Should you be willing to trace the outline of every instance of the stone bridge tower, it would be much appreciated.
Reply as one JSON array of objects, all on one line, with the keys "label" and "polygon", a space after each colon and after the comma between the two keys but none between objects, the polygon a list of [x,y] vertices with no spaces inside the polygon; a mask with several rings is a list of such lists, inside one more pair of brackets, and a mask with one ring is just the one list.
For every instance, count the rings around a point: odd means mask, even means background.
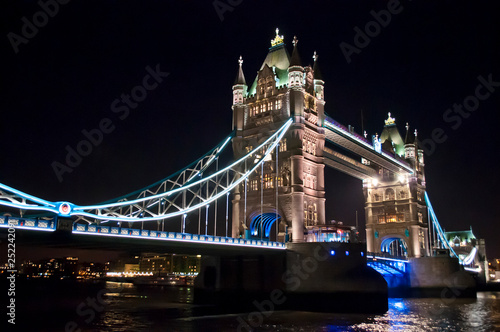
[{"label": "stone bridge tower", "polygon": [[407,123],[404,143],[396,126],[395,120],[390,114],[385,123],[384,129],[379,139],[376,135],[374,140],[382,152],[409,163],[413,169],[413,176],[402,176],[380,168],[378,172],[378,177],[371,180],[364,180],[363,187],[365,199],[366,223],[367,251],[372,252],[387,252],[395,256],[418,257],[430,255],[428,227],[428,217],[425,196],[426,185],[425,180],[423,150],[418,148],[417,131],[412,136]]},{"label": "stone bridge tower", "polygon": [[291,127],[279,145],[278,158],[274,152],[271,160],[266,161],[262,169],[250,176],[246,184],[239,187],[234,193],[232,223],[232,237],[242,236],[294,242],[315,241],[315,229],[325,224],[324,169],[322,158],[325,141],[324,131],[322,127],[324,119],[324,82],[321,77],[317,65],[317,54],[313,56],[314,66],[303,66],[297,48],[298,39],[294,38],[292,56],[288,52],[277,28],[276,35],[271,42],[271,47],[251,86],[247,85],[243,72],[241,56],[239,62],[239,71],[233,87],[233,128],[235,135],[233,142],[233,152],[237,159],[260,144],[285,123],[290,118],[294,119]]}]

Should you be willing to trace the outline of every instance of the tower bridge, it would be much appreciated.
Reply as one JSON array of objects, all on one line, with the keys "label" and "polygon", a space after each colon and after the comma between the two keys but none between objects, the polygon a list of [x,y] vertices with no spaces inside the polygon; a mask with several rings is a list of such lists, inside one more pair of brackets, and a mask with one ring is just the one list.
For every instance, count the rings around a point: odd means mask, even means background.
[{"label": "tower bridge", "polygon": [[[98,237],[106,236],[177,243],[178,247],[195,245],[201,248],[212,245],[227,246],[228,250],[247,247],[253,250],[281,250],[295,254],[286,258],[287,264],[296,264],[299,256],[305,259],[314,254],[322,235],[332,230],[325,214],[325,192],[334,188],[326,188],[324,172],[325,165],[358,179],[365,198],[366,224],[366,249],[360,249],[358,244],[329,244],[326,250],[331,256],[319,270],[330,274],[332,261],[344,268],[357,265],[364,276],[370,276],[368,291],[375,294],[380,281],[366,269],[367,252],[372,253],[368,261],[377,271],[395,276],[406,275],[411,259],[432,258],[438,250],[444,250],[462,264],[473,266],[478,262],[456,254],[445,236],[430,203],[426,190],[424,152],[419,148],[417,132],[412,133],[407,124],[404,141],[399,132],[395,120],[389,113],[381,135],[359,135],[351,128],[342,125],[325,113],[325,84],[319,69],[318,55],[314,52],[312,66],[303,64],[299,54],[298,39],[294,38],[291,56],[278,29],[266,56],[252,84],[247,84],[243,69],[243,60],[240,56],[236,79],[232,87],[233,133],[204,156],[176,173],[145,188],[103,203],[83,206],[66,201],[51,202],[0,183],[0,204],[11,217],[12,227],[51,231],[61,228],[54,216],[73,220],[67,232]],[[231,145],[235,161],[224,167],[219,167],[220,156],[227,151]],[[301,292],[321,293],[313,285],[321,280],[320,276],[303,283]],[[221,271],[235,262],[219,261],[214,269]],[[459,271],[458,264],[449,263],[448,274]],[[270,273],[268,267],[258,266],[256,274]],[[164,231],[164,225],[179,225],[176,231]],[[339,291],[338,286],[327,282],[326,290]],[[388,255],[404,257],[400,262],[387,259]],[[0,227],[8,228],[7,218],[0,218]],[[289,287],[276,278],[272,286]],[[237,268],[242,273],[246,272],[245,263],[240,262]],[[195,220],[197,230],[186,224],[186,220]],[[355,286],[346,281],[346,275],[342,274],[343,282],[354,290]],[[242,278],[237,280],[238,288],[246,285]],[[336,252],[345,253],[340,260]],[[221,274],[218,283],[226,279]],[[413,275],[420,273],[413,267]]]}]

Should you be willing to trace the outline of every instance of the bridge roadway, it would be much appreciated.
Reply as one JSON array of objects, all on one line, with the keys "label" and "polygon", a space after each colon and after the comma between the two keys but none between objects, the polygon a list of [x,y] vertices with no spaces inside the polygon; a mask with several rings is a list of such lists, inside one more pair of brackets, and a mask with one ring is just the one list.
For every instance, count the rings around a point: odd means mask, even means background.
[{"label": "bridge roadway", "polygon": [[91,249],[142,252],[173,252],[181,254],[197,254],[222,256],[226,255],[261,254],[283,253],[286,249],[284,243],[253,239],[242,239],[209,235],[202,235],[172,232],[94,225],[75,224],[70,220],[44,220],[3,217],[0,220],[0,239],[5,242],[9,229],[9,224],[15,227],[15,243],[20,246],[87,249]]},{"label": "bridge roadway", "polygon": [[[378,152],[365,138],[355,133],[350,131],[345,127],[327,115],[324,122],[325,136],[326,141],[330,142],[367,160],[393,172],[409,174],[413,173],[413,169],[405,161],[397,159],[383,151]],[[339,153],[325,147],[325,156],[324,161],[326,165],[334,168],[360,179],[364,179],[371,178],[376,175],[373,169]]]}]

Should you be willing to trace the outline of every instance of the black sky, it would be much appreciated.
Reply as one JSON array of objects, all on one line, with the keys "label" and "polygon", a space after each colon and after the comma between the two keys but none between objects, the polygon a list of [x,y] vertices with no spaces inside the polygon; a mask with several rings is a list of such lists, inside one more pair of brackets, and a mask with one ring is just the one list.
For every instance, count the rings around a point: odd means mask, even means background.
[{"label": "black sky", "polygon": [[[326,86],[326,112],[336,120],[361,132],[360,111],[364,113],[364,126],[369,134],[380,133],[388,111],[394,116],[402,134],[408,121],[412,131],[417,128],[421,139],[430,138],[433,130],[440,127],[448,138],[425,157],[427,188],[440,222],[446,230],[468,229],[471,224],[475,235],[486,240],[489,257],[500,256],[500,248],[497,242],[500,220],[497,205],[500,200],[498,188],[500,87],[454,129],[442,118],[445,111],[474,93],[480,76],[500,82],[499,12],[494,2],[470,1],[400,1],[401,13],[391,15],[391,20],[348,64],[339,46],[342,42],[354,44],[355,26],[363,30],[366,24],[374,19],[370,12],[388,9],[385,1],[243,1],[219,17],[211,1],[74,1],[59,6],[58,11],[16,54],[7,36],[11,32],[22,36],[23,16],[33,23],[33,15],[42,9],[35,1],[3,1],[0,13],[2,31],[0,120],[0,182],[48,200],[65,200],[80,204],[99,202],[136,190],[165,177],[199,157],[231,132],[231,88],[236,74],[238,57],[242,54],[247,82],[252,82],[278,26],[290,50],[294,34],[299,38],[299,49],[304,65],[312,63],[312,54],[316,49]],[[354,223],[354,210],[362,210],[361,182],[327,171],[329,218]],[[65,173],[59,182],[52,167],[54,161],[65,163],[66,145],[75,148],[84,137],[81,131],[96,129],[103,118],[109,118],[114,128],[71,173]],[[170,74],[123,120],[110,108],[114,100],[141,83],[148,67],[157,67]]]}]

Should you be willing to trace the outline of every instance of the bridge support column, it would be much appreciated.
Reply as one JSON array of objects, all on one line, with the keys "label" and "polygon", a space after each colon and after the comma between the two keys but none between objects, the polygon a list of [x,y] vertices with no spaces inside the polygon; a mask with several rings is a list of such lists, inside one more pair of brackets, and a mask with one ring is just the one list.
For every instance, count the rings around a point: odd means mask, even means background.
[{"label": "bridge support column", "polygon": [[293,193],[292,196],[292,202],[291,206],[292,212],[292,242],[303,242],[304,240],[304,198],[304,193]]},{"label": "bridge support column", "polygon": [[233,238],[239,238],[242,219],[242,215],[240,210],[241,200],[241,195],[237,190],[234,195],[234,199],[232,201],[232,229],[231,233]]},{"label": "bridge support column", "polygon": [[296,310],[301,310],[327,312],[351,312],[384,313],[388,310],[387,291],[387,283],[381,275],[366,265],[366,249],[364,245],[359,243],[311,242],[307,243],[287,243],[287,270],[283,276],[286,288],[287,307]]},{"label": "bridge support column", "polygon": [[472,276],[463,270],[459,263],[457,258],[453,258],[446,256],[427,257],[415,258],[410,260],[410,275],[411,295],[417,297],[439,297],[444,299],[448,299],[464,297],[476,297],[476,283]]},{"label": "bridge support column", "polygon": [[373,229],[371,228],[366,228],[366,238],[367,252],[374,252],[379,251],[374,248],[373,237]]},{"label": "bridge support column", "polygon": [[411,250],[412,252],[412,257],[418,258],[422,256],[421,251],[421,245],[419,241],[419,233],[420,227],[417,225],[412,225],[411,228],[411,235],[410,233],[412,246]]},{"label": "bridge support column", "polygon": [[195,288],[194,299],[196,304],[214,304],[228,310],[228,312],[261,311],[259,307],[264,307],[268,310],[299,310],[327,312],[384,313],[388,310],[387,291],[387,283],[381,275],[366,265],[366,254],[364,245],[357,243],[311,242],[307,243],[287,243],[287,250],[267,251],[262,254],[251,253],[237,256],[203,257],[201,271],[195,280]]}]

